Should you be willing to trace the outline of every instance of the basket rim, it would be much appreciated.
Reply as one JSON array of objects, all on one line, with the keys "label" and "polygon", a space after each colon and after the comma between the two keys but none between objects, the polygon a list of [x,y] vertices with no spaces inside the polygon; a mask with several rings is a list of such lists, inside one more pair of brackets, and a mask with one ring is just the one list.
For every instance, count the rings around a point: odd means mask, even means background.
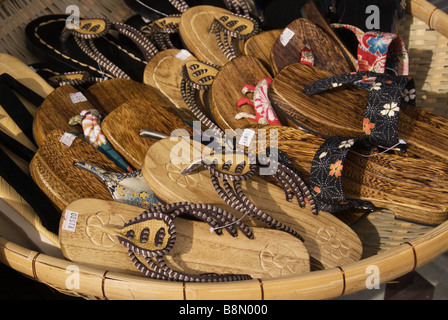
[{"label": "basket rim", "polygon": [[[298,275],[268,279],[259,279],[237,282],[215,283],[194,283],[172,282],[151,279],[140,276],[85,265],[60,258],[50,256],[43,253],[25,248],[0,236],[0,262],[34,279],[67,294],[104,299],[139,299],[212,300],[217,299],[248,300],[264,299],[268,300],[283,299],[328,299],[350,294],[366,289],[366,281],[369,275],[366,271],[367,266],[377,265],[381,271],[380,283],[385,283],[417,269],[448,251],[448,220],[423,235],[390,249],[386,249],[373,256],[345,265],[330,269],[314,271]],[[448,15],[444,12],[425,0],[410,0],[407,13],[424,22],[430,27],[448,38]],[[72,289],[66,289],[67,269],[74,265],[79,266],[81,287]]]},{"label": "basket rim", "polygon": [[[45,272],[55,273],[63,277],[62,284],[67,280],[67,268],[74,265],[78,267],[81,280],[96,284],[97,288],[83,287],[67,291],[79,296],[93,296],[103,299],[124,299],[115,289],[125,287],[131,291],[135,289],[134,298],[141,299],[169,299],[180,300],[203,299],[211,300],[229,297],[234,300],[243,299],[322,299],[335,298],[367,289],[365,285],[369,275],[366,271],[369,266],[377,266],[381,271],[380,284],[385,283],[413,271],[436,258],[448,250],[448,220],[423,235],[393,248],[387,249],[373,256],[345,265],[330,269],[314,271],[302,274],[269,279],[258,279],[236,282],[214,283],[191,283],[173,282],[151,279],[136,275],[107,270],[106,268],[93,267],[51,256],[19,246],[0,236],[1,262],[34,279],[64,292],[66,289],[58,287],[57,283],[53,283],[48,279],[55,279]],[[162,286],[164,294],[159,291]]]}]

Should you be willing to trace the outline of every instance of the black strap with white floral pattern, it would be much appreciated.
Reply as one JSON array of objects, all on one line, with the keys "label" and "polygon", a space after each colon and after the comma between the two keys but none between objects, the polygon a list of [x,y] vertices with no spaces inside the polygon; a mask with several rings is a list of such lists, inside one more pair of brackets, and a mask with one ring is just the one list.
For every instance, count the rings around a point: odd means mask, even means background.
[{"label": "black strap with white floral pattern", "polygon": [[346,199],[343,192],[342,173],[345,159],[350,149],[358,143],[363,143],[364,139],[360,138],[334,137],[330,137],[325,140],[316,153],[311,166],[310,182],[312,195],[314,196],[318,210],[334,213],[340,211],[352,208],[374,210],[374,205],[370,202],[357,199]]},{"label": "black strap with white floral pattern", "polygon": [[362,80],[374,79],[374,83],[371,86],[363,122],[363,127],[365,142],[372,147],[393,148],[397,147],[402,152],[406,152],[406,144],[398,138],[398,124],[400,108],[403,101],[413,105],[416,98],[414,94],[405,97],[405,92],[415,92],[415,85],[413,80],[406,76],[393,76],[385,74],[380,74],[368,71],[359,72],[334,76],[318,80],[307,86],[304,90],[306,94],[315,94],[337,87]]}]

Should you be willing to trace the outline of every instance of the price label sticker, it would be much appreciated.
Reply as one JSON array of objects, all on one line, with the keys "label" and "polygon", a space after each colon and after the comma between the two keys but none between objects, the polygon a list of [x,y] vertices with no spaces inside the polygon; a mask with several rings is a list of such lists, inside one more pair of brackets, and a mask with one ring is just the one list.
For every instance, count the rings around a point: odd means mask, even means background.
[{"label": "price label sticker", "polygon": [[87,101],[87,98],[81,92],[78,92],[74,93],[70,93],[69,95],[71,99],[72,103],[74,103],[74,104]]},{"label": "price label sticker", "polygon": [[285,46],[286,46],[293,37],[296,34],[293,31],[286,27],[280,36],[280,41],[284,47]]},{"label": "price label sticker", "polygon": [[250,129],[245,129],[239,141],[239,144],[244,146],[249,147],[255,134],[255,131]]},{"label": "price label sticker", "polygon": [[64,134],[60,139],[59,141],[68,147],[70,147],[75,139],[76,137],[76,136],[70,133],[64,133]]},{"label": "price label sticker", "polygon": [[68,210],[66,210],[64,218],[64,223],[63,221],[62,229],[67,231],[74,232],[75,232],[77,221],[79,214],[76,212]]}]

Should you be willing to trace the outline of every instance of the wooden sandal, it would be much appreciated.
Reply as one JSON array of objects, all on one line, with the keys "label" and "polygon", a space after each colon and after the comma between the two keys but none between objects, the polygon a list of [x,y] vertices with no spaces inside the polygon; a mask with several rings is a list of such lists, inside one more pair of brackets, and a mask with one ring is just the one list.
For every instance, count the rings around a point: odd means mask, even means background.
[{"label": "wooden sandal", "polygon": [[[241,56],[232,60],[219,70],[214,79],[211,85],[210,96],[210,107],[213,117],[216,122],[223,130],[243,128],[258,122],[268,124],[267,113],[270,113],[271,124],[293,124],[281,113],[275,110],[273,106],[270,106],[270,101],[267,95],[272,76],[259,60],[250,56]],[[257,85],[261,86],[263,78],[266,82],[258,93],[254,93],[252,98],[248,98],[250,93],[257,89]]]},{"label": "wooden sandal", "polygon": [[[309,20],[303,18],[299,18],[287,26],[277,40],[272,48],[271,57],[274,73],[276,74],[291,64],[306,60],[306,64],[311,64],[335,74],[342,74],[354,71],[356,70],[351,60],[338,41],[315,24]],[[312,56],[312,61],[308,58],[307,54]]]},{"label": "wooden sandal", "polygon": [[222,66],[233,58],[241,54],[242,46],[246,40],[260,31],[258,23],[253,19],[247,15],[235,14],[227,10],[220,8],[208,6],[196,6],[185,11],[182,15],[179,30],[182,39],[189,51],[199,60],[217,65]]},{"label": "wooden sandal", "polygon": [[[143,75],[143,71],[146,64],[158,51],[154,45],[137,29],[119,22],[111,22],[103,18],[81,19],[79,28],[66,28],[67,15],[50,15],[37,18],[28,24],[26,30],[28,48],[41,60],[52,64],[70,66],[76,70],[89,72],[96,78],[131,78],[141,82]],[[117,44],[115,39],[108,34],[112,28],[131,40],[135,48],[124,47],[123,43]]]},{"label": "wooden sandal", "polygon": [[159,104],[156,98],[150,100],[136,99],[127,101],[106,116],[102,123],[102,127],[105,134],[113,146],[134,168],[138,169],[142,168],[143,163],[146,153],[150,146],[161,138],[169,136],[176,130],[180,130],[184,133],[191,135],[194,134],[192,128],[175,114],[164,108],[163,104]]},{"label": "wooden sandal", "polygon": [[[70,204],[64,212],[60,231],[61,247],[66,258],[73,261],[104,267],[110,270],[123,270],[129,273],[144,275],[153,279],[189,282],[216,282],[248,280],[254,278],[268,278],[302,273],[310,271],[309,256],[301,241],[281,231],[258,228],[249,229],[230,214],[215,206],[190,203],[186,202],[153,207],[145,211],[138,207],[114,202],[92,199],[83,199]],[[179,215],[189,215],[201,221],[185,219]],[[225,227],[229,234],[222,232]],[[242,233],[237,236],[238,230]]]},{"label": "wooden sandal", "polygon": [[284,152],[292,165],[309,186],[317,203],[319,209],[337,214],[354,208],[374,210],[382,208],[391,210],[397,218],[429,225],[436,225],[444,222],[448,217],[448,198],[445,193],[447,181],[446,175],[447,165],[436,161],[390,154],[381,154],[363,151],[363,147],[357,149],[355,144],[363,142],[355,138],[333,137],[325,139],[291,127],[263,126],[263,135],[266,131],[266,141],[270,141],[269,135],[271,129],[276,130],[278,139],[278,148]]},{"label": "wooden sandal", "polygon": [[104,111],[105,115],[107,115],[125,103],[131,100],[144,100],[153,101],[154,105],[162,106],[182,119],[186,112],[183,109],[179,108],[173,103],[163,94],[158,91],[158,90],[143,83],[127,79],[121,79],[117,78],[104,81],[92,85],[83,93],[92,104],[92,105]]},{"label": "wooden sandal", "polygon": [[84,95],[74,87],[66,85],[55,89],[43,102],[38,109],[34,118],[33,125],[34,136],[38,145],[42,144],[48,134],[55,130],[63,130],[83,137],[84,140],[91,144],[107,156],[119,166],[126,171],[132,171],[132,169],[112,147],[106,136],[103,133],[100,122],[104,117],[104,113],[101,108],[95,109]]},{"label": "wooden sandal", "polygon": [[[277,68],[273,65],[272,56],[273,48],[286,28],[298,18],[298,16],[285,25],[281,25],[281,28],[277,28],[262,32],[259,34],[252,37],[245,42],[243,54],[259,59],[267,70],[274,76],[277,72]],[[352,70],[356,70],[358,65],[356,60],[336,34],[323,16],[313,1],[309,1],[303,5],[302,16],[322,30],[329,36],[330,36],[342,51],[348,64]]]},{"label": "wooden sandal", "polygon": [[162,1],[143,1],[125,0],[126,3],[137,12],[141,13],[142,17],[138,16],[131,17],[125,23],[133,26],[140,31],[152,41],[157,47],[161,51],[168,49],[186,49],[179,37],[179,26],[182,13],[197,5],[204,5],[226,9],[236,13],[248,16],[251,11],[248,4],[244,1],[222,0],[215,0],[199,1],[191,0],[187,1],[181,0],[171,0],[167,3]]},{"label": "wooden sandal", "polygon": [[[241,187],[245,197],[254,205],[247,212],[252,213],[257,212],[263,221],[245,215],[242,221],[251,226],[263,226],[272,225],[304,239],[304,244],[310,254],[314,268],[329,268],[358,260],[362,252],[362,246],[356,234],[346,225],[329,213],[321,212],[316,215],[312,213],[309,206],[302,208],[295,202],[288,201],[285,197],[285,191],[262,178],[254,177],[252,179],[241,181]],[[162,201],[169,203],[187,201],[216,205],[239,217],[243,215],[239,210],[243,211],[247,206],[232,208],[237,202],[230,205],[216,192],[211,192],[215,187],[210,172],[206,170],[194,171],[188,175],[182,174],[186,168],[194,169],[190,167],[201,155],[209,155],[212,150],[198,142],[192,142],[184,137],[173,141],[166,139],[160,140],[149,149],[144,163],[143,174],[150,187]],[[296,190],[298,196],[300,191]]]},{"label": "wooden sandal", "polygon": [[88,172],[75,166],[74,163],[81,161],[88,162],[109,172],[125,173],[125,171],[119,167],[107,157],[90,144],[72,134],[59,130],[54,130],[48,134],[43,142],[40,146],[30,163],[30,173],[32,178],[39,187],[52,201],[56,207],[62,211],[67,205],[75,200],[85,198],[93,198],[109,200],[113,200],[110,192],[102,181]]},{"label": "wooden sandal", "polygon": [[[289,66],[276,76],[271,85],[269,95],[273,104],[298,126],[316,134],[326,137],[331,136],[362,137],[368,135],[374,125],[366,113],[375,106],[380,108],[377,115],[390,120],[384,123],[398,124],[398,129],[391,129],[391,133],[398,133],[398,138],[395,134],[391,145],[379,144],[388,149],[400,142],[401,151],[406,149],[406,154],[430,160],[448,163],[448,154],[445,147],[448,140],[447,122],[445,118],[426,111],[411,104],[415,97],[412,89],[398,88],[396,81],[403,81],[411,85],[407,77],[395,77],[382,74],[360,73],[335,76],[317,68],[298,63]],[[368,77],[379,79],[369,92],[349,84]],[[387,94],[391,89],[397,96],[395,98]],[[342,88],[333,88],[342,84]],[[384,100],[384,104],[378,103]]]},{"label": "wooden sandal", "polygon": [[154,99],[163,106],[168,103],[163,97],[157,94],[154,90],[143,83],[132,80],[119,78],[115,78],[91,85],[83,92],[85,96],[92,105],[99,110],[103,110],[105,115],[107,115],[127,101],[137,99],[149,100]]},{"label": "wooden sandal", "polygon": [[190,61],[196,61],[197,59],[186,50],[172,49],[168,49],[160,52],[152,58],[145,68],[144,79],[144,83],[148,85],[165,97],[168,102],[177,109],[177,113],[181,119],[190,123],[197,120],[194,116],[182,97],[181,89],[182,77],[182,69],[185,64]]}]

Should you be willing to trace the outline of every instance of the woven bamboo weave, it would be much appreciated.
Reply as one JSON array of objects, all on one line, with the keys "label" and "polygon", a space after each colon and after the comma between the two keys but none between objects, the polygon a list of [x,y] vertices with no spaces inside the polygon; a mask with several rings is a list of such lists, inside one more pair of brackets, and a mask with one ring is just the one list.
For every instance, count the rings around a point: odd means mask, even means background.
[{"label": "woven bamboo weave", "polygon": [[[204,284],[165,282],[108,270],[104,268],[94,268],[48,255],[20,246],[0,236],[0,261],[14,269],[63,293],[90,299],[170,299],[183,300],[218,299],[328,299],[360,291],[366,289],[366,266],[375,265],[381,269],[381,284],[391,281],[424,265],[448,250],[448,221],[436,227],[425,226],[394,219],[393,214],[385,210],[366,215],[352,226],[362,240],[364,247],[363,259],[358,262],[326,270],[314,271],[297,276],[276,278],[267,280],[261,279],[231,283]],[[416,82],[419,107],[447,117],[448,107],[448,16],[424,0],[411,0],[407,16],[400,20],[397,31],[403,36],[410,54],[410,71]],[[29,64],[37,61],[26,48],[24,31],[28,22],[42,15],[65,13],[66,7],[73,4],[74,0],[39,0],[0,0],[0,51],[14,56]],[[120,0],[78,0],[77,4],[83,17],[104,16],[110,20],[123,21],[135,14]],[[79,272],[79,285],[73,286],[67,282],[67,274],[74,266]]]},{"label": "woven bamboo weave", "polygon": [[413,16],[405,15],[402,21],[399,22],[397,31],[405,40],[410,59],[410,74],[413,78],[416,84],[417,100],[417,105],[424,109],[445,117],[448,116],[448,39],[437,31],[429,28],[427,24]]}]

